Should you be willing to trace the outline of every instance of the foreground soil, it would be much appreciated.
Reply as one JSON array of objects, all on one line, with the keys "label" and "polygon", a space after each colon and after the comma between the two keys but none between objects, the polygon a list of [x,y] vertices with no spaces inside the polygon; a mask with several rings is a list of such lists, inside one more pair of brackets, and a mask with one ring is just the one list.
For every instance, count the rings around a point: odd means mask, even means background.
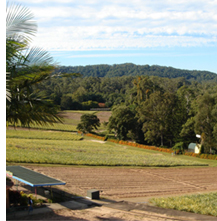
[{"label": "foreground soil", "polygon": [[[58,188],[70,193],[79,195],[85,197],[88,189],[96,189],[101,191],[100,194],[101,198],[112,199],[120,202],[124,202],[128,204],[127,201],[135,202],[139,205],[145,205],[150,197],[155,197],[173,195],[179,195],[191,193],[197,193],[217,191],[217,172],[216,168],[133,168],[121,168],[67,167],[45,167],[28,165],[27,168],[33,169],[33,170],[66,182],[66,186],[59,186]],[[23,217],[22,220],[140,220],[146,221],[157,220],[161,221],[172,220],[209,220],[206,218],[193,219],[187,216],[183,217],[175,215],[177,213],[175,210],[171,212],[169,216],[161,212],[160,213],[161,208],[154,213],[127,209],[126,211],[120,210],[116,206],[111,208],[107,207],[97,207],[81,210],[71,210],[67,209],[59,210],[46,214],[33,216]]]},{"label": "foreground soil", "polygon": [[50,167],[28,166],[28,168],[60,180],[66,182],[66,185],[57,187],[62,190],[82,196],[86,196],[87,190],[92,189],[100,190],[100,196],[116,200],[125,198],[146,197],[180,194],[189,193],[195,193],[211,191],[217,191],[217,170],[215,167],[211,168],[203,168],[205,167],[197,168],[156,168],[108,168],[80,167]]}]

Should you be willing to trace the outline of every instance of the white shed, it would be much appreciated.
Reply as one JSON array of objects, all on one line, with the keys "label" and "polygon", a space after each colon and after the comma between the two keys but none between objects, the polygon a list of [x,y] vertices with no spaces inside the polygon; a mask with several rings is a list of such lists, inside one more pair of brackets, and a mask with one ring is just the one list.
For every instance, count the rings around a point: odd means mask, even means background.
[{"label": "white shed", "polygon": [[201,153],[200,152],[201,145],[199,144],[194,143],[190,143],[188,147],[188,152],[193,152],[197,154]]}]

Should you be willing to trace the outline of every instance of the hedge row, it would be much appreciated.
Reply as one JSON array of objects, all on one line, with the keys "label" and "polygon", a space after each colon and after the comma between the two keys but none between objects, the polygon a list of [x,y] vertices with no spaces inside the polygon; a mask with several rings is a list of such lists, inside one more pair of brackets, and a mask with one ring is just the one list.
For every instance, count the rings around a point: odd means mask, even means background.
[{"label": "hedge row", "polygon": [[89,133],[84,135],[87,136],[91,137],[105,141],[106,139],[107,138],[103,137],[93,134]]},{"label": "hedge row", "polygon": [[171,149],[165,148],[161,148],[153,146],[144,145],[132,142],[125,141],[121,140],[116,140],[108,139],[108,141],[120,144],[127,145],[140,148],[145,149],[154,150],[164,152],[171,153],[174,151]]},{"label": "hedge row", "polygon": [[191,152],[186,152],[185,155],[190,156],[196,157],[200,158],[205,159],[217,160],[217,155],[205,154],[198,154]]}]

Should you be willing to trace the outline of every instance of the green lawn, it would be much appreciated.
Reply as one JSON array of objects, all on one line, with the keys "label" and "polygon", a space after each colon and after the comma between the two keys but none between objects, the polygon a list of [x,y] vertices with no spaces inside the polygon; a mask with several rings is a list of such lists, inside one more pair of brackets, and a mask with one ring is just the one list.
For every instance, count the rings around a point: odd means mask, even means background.
[{"label": "green lawn", "polygon": [[115,144],[110,142],[102,143],[94,142],[89,139],[80,140],[82,136],[65,132],[32,131],[7,130],[6,148],[6,158],[7,162],[26,163],[43,163],[52,164],[75,165],[82,165],[113,166],[152,166],[156,167],[169,166],[205,166],[204,161],[198,161],[191,157],[184,159],[178,156],[173,158],[171,154],[165,154],[155,151],[146,150],[128,146]]},{"label": "green lawn", "polygon": [[217,216],[217,193],[210,193],[206,194],[189,195],[173,197],[159,198],[154,198],[150,199],[150,202],[156,206],[158,206],[164,208],[174,209],[184,211],[202,214],[206,215],[210,215]]}]

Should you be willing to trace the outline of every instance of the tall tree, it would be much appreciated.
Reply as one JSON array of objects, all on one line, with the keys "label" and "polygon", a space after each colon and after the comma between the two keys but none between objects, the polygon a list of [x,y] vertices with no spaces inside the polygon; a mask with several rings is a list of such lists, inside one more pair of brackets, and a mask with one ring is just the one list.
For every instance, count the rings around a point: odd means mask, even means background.
[{"label": "tall tree", "polygon": [[137,89],[137,100],[138,104],[148,99],[151,93],[156,92],[154,91],[162,90],[159,86],[159,85],[154,82],[149,76],[144,76],[146,77],[139,77],[133,81],[133,82]]},{"label": "tall tree", "polygon": [[135,128],[136,122],[134,113],[130,110],[130,108],[124,105],[120,105],[122,106],[115,106],[112,110],[112,114],[110,118],[109,117],[108,129],[110,130],[114,129],[117,135],[118,139],[125,140],[127,139],[127,135],[129,131],[133,130]]},{"label": "tall tree", "polygon": [[178,126],[172,121],[177,117],[176,112],[177,108],[176,104],[177,104],[175,95],[170,93],[162,93],[158,91],[151,94],[149,99],[148,99],[144,102],[137,108],[138,112],[139,121],[143,123],[143,130],[145,138],[146,141],[151,142],[156,144],[158,139],[160,139],[160,145],[163,146],[165,142],[164,141],[165,137],[168,137],[168,133],[172,136],[168,139],[172,141],[172,137],[174,136],[175,130]]},{"label": "tall tree", "polygon": [[215,130],[217,122],[217,105],[216,100],[214,96],[207,93],[204,94],[204,95],[198,98],[198,111],[196,115],[195,116],[195,132],[199,134],[203,135],[203,139],[204,151],[209,154],[211,148],[212,149],[216,149],[217,151],[217,147],[216,142],[213,135],[215,135]]}]

